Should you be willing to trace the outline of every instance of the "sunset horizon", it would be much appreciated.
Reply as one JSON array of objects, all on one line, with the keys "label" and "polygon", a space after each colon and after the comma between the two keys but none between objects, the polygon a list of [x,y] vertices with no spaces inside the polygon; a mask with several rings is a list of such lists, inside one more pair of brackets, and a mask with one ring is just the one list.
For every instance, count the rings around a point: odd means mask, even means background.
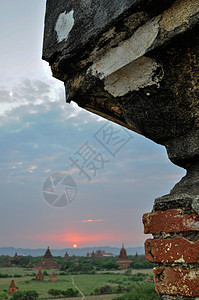
[{"label": "sunset horizon", "polygon": [[[41,60],[45,7],[45,1],[34,2],[29,0],[21,0],[20,5],[15,1],[9,0],[2,3],[1,16],[0,22],[5,32],[0,42],[2,55],[1,68],[4,72],[1,77],[0,93],[1,97],[0,123],[1,153],[0,163],[1,175],[1,224],[0,229],[1,245],[34,248],[40,247],[45,249],[48,245],[52,248],[67,248],[77,244],[78,248],[105,245],[121,247],[123,241],[126,247],[144,246],[144,242],[147,237],[143,232],[142,215],[151,211],[155,198],[167,194],[186,172],[182,169],[172,164],[168,159],[166,151],[161,145],[156,144],[143,136],[104,119],[80,108],[72,100],[70,104],[65,102],[65,90],[63,82],[53,78],[48,63]],[[77,164],[77,159],[81,160],[86,148],[92,154],[96,153],[99,164],[96,169],[86,173],[82,166]],[[103,138],[111,133],[120,139],[111,143],[108,148]]]}]

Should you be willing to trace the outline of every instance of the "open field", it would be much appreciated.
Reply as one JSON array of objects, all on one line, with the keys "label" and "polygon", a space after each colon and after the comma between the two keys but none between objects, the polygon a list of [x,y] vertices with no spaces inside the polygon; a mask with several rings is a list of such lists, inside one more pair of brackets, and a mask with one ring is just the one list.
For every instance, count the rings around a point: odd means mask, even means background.
[{"label": "open field", "polygon": [[[132,275],[139,273],[146,274],[153,274],[153,269],[143,269],[135,270],[137,269],[132,269],[131,272]],[[112,271],[97,271],[97,274],[106,274],[107,272],[109,273],[116,274],[121,273],[119,274],[123,274],[127,271],[125,270],[116,270]]]},{"label": "open field", "polygon": [[[96,288],[100,288],[103,286],[108,285],[113,287],[118,285],[119,282],[126,285],[132,283],[131,279],[126,275],[119,272],[110,272],[107,274],[100,273],[93,275],[61,275],[63,276],[57,275],[58,280],[53,282],[49,280],[49,276],[44,276],[44,281],[35,281],[33,274],[38,271],[34,269],[16,268],[0,268],[0,273],[12,275],[13,273],[22,275],[22,277],[14,279],[16,285],[20,291],[27,290],[35,290],[40,294],[39,299],[54,299],[47,294],[49,289],[67,290],[69,288],[74,288],[72,281],[72,276],[74,279],[74,283],[81,291],[85,295],[87,300],[110,300],[114,298],[114,295],[90,296]],[[0,278],[0,291],[7,290],[9,285],[11,281],[11,278]],[[148,274],[152,272],[152,270],[132,270],[132,274],[141,273]],[[76,298],[66,298],[69,299],[81,299],[82,297]],[[52,274],[52,271],[48,270],[48,274]],[[33,276],[27,276],[28,274]],[[59,271],[56,272],[59,274]]]},{"label": "open field", "polygon": [[[99,296],[101,295],[95,296],[87,296],[86,295],[85,300],[111,300],[116,297],[120,295],[121,294],[113,294],[109,295],[103,295]],[[73,298],[56,298],[56,300],[80,300],[83,298],[81,297],[77,297]]]},{"label": "open field", "polygon": [[17,274],[25,276],[27,274],[31,274],[36,273],[39,271],[36,269],[30,268],[14,267],[0,267],[0,273],[2,274],[6,274],[10,275]]},{"label": "open field", "polygon": [[[58,280],[55,282],[49,281],[49,279],[46,275],[44,281],[37,281],[33,280],[29,277],[28,279],[23,277],[21,278],[15,278],[15,284],[21,291],[26,290],[35,290],[43,297],[49,297],[47,293],[49,289],[58,289],[65,290],[69,288],[74,288],[72,284],[71,278],[68,274],[67,276],[58,276]],[[78,287],[83,293],[85,295],[89,295],[96,289],[107,284],[111,286],[115,286],[115,284],[109,283],[108,280],[112,280],[117,276],[118,279],[123,278],[117,275],[106,275],[100,274],[102,275],[78,275],[74,276],[75,283]],[[7,290],[9,285],[11,281],[11,278],[0,278],[0,291]]]}]

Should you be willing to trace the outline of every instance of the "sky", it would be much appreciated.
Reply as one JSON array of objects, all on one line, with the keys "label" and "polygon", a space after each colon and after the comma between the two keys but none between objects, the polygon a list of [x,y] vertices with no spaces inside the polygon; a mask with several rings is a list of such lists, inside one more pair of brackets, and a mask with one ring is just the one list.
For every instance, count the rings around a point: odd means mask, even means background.
[{"label": "sky", "polygon": [[1,0],[0,21],[1,32],[0,45],[0,154],[0,197],[1,201],[0,214],[0,247],[45,248],[49,246],[57,249],[70,248],[76,243],[78,247],[107,246],[119,247],[124,243],[126,247],[132,247],[143,246],[144,241],[151,236],[143,234],[142,214],[152,211],[154,199],[168,193],[173,186],[186,174],[184,170],[172,164],[168,159],[165,148],[137,134],[105,120],[78,107],[75,103],[67,104],[65,100],[65,93],[63,83],[52,77],[48,63],[42,61],[42,45],[45,9],[45,1],[19,0]]}]

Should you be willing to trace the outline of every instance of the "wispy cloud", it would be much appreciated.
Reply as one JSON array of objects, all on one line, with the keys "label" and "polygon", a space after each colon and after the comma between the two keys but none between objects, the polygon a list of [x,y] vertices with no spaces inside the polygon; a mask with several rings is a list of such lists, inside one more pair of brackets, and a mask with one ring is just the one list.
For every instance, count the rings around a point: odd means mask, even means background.
[{"label": "wispy cloud", "polygon": [[66,104],[65,99],[65,92],[63,83],[57,82],[52,84],[51,80],[47,79],[46,81],[25,78],[17,83],[11,89],[7,87],[0,85],[0,111],[1,119],[0,126],[11,123],[18,123],[21,125],[23,125],[21,121],[22,117],[41,114],[41,113],[46,114],[50,112],[56,113],[60,114],[58,120],[56,121],[63,122],[70,119],[74,119],[73,126],[82,129],[81,125],[85,125],[89,122],[88,118],[95,121],[99,118],[97,116],[91,113],[86,112],[79,107],[76,103],[72,102],[70,104]]},{"label": "wispy cloud", "polygon": [[88,183],[92,184],[99,183],[106,183],[111,181],[110,178],[104,177],[95,177],[97,178],[92,178],[92,180]]},{"label": "wispy cloud", "polygon": [[36,165],[33,165],[29,166],[27,170],[31,173],[36,169],[37,169],[37,166]]},{"label": "wispy cloud", "polygon": [[79,222],[88,223],[101,222],[105,221],[102,219],[92,220],[94,219],[89,219],[87,220],[82,220]]}]

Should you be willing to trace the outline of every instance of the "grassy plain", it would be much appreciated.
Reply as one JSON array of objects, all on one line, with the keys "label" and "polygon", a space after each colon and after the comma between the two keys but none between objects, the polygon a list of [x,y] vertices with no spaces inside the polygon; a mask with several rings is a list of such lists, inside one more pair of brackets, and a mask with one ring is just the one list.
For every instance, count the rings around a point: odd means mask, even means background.
[{"label": "grassy plain", "polygon": [[[57,275],[57,281],[53,282],[49,280],[49,276],[44,276],[44,281],[35,281],[33,274],[37,272],[37,270],[33,269],[18,268],[16,267],[14,268],[0,268],[0,273],[12,275],[13,273],[23,275],[19,278],[15,278],[15,283],[20,291],[29,290],[35,290],[40,294],[39,299],[54,299],[47,294],[49,289],[53,289],[66,290],[69,288],[75,288],[72,284],[71,275]],[[131,283],[129,276],[126,275],[119,272],[108,274],[103,274],[103,273],[92,275],[73,275],[74,281],[76,286],[81,290],[88,300],[99,300],[97,299],[109,300],[114,298],[114,295],[108,295],[98,296],[90,296],[96,288],[99,288],[106,285],[113,286],[117,286],[116,282],[109,282],[112,281],[121,281],[121,283],[125,282],[125,284]],[[11,278],[0,278],[0,291],[7,290],[9,285],[11,281]],[[133,270],[132,274],[139,273],[151,273],[151,270]],[[51,274],[52,271],[48,270],[48,274]],[[59,270],[55,273],[59,274]],[[33,276],[27,276],[31,274]],[[77,297],[73,299],[78,299]]]}]

